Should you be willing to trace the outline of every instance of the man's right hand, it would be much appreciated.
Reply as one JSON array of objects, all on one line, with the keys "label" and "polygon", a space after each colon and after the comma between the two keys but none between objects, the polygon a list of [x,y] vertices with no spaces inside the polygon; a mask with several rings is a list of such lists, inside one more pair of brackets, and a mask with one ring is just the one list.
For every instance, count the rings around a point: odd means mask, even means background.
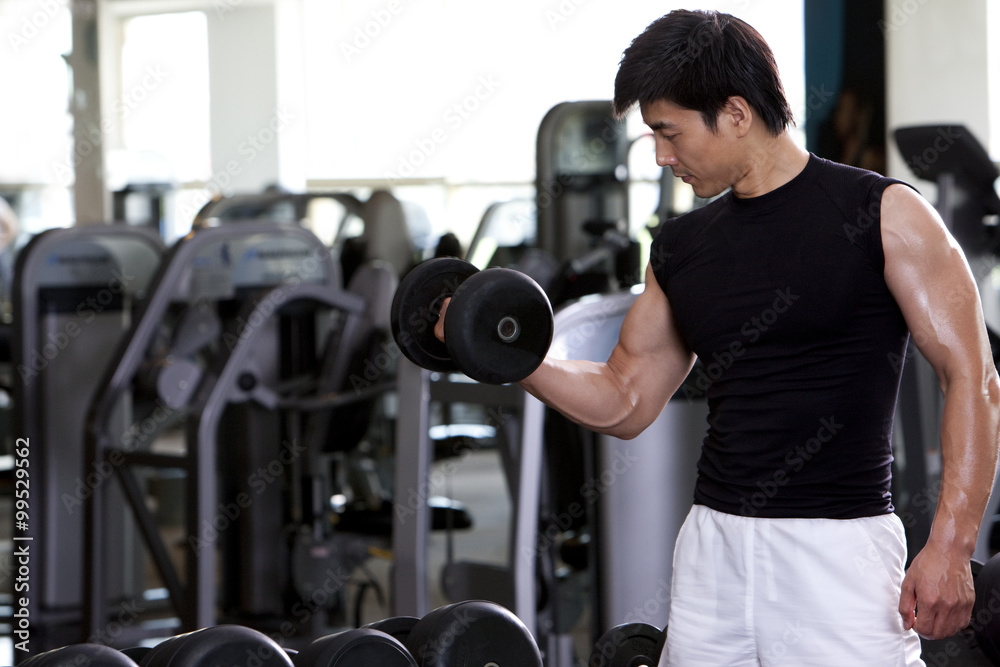
[{"label": "man's right hand", "polygon": [[449,297],[443,300],[437,321],[434,327],[434,334],[437,339],[443,343],[445,342],[445,333],[444,324],[446,311],[450,302],[451,298]]}]

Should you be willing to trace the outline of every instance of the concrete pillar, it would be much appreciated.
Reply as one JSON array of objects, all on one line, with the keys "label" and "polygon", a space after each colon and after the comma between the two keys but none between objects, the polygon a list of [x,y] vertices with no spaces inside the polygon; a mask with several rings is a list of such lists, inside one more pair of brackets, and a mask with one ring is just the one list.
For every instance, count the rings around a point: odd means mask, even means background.
[{"label": "concrete pillar", "polygon": [[99,224],[110,221],[111,199],[105,184],[104,154],[105,150],[105,127],[102,123],[101,102],[101,80],[98,55],[100,31],[99,14],[102,0],[72,0],[72,51],[66,58],[72,70],[72,93],[70,106],[74,121],[72,159],[74,166],[74,202],[75,224]]},{"label": "concrete pillar", "polygon": [[[285,27],[296,15],[280,2],[251,3],[219,2],[207,13],[208,23],[211,117],[210,122],[213,173],[210,186],[227,194],[259,191],[269,185],[280,184],[291,189],[300,189],[305,185],[283,179],[282,160],[302,124],[303,116],[301,109],[282,100],[283,95],[291,95],[288,83],[279,87],[279,25]],[[282,48],[289,44],[289,39],[282,38]]]}]

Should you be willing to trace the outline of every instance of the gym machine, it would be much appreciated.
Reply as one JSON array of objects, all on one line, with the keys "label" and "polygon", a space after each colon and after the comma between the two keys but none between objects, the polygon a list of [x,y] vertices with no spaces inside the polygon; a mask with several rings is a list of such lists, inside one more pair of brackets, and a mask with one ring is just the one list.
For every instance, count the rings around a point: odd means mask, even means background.
[{"label": "gym machine", "polygon": [[[388,389],[382,382],[351,387],[351,369],[370,322],[366,298],[341,288],[339,268],[327,248],[309,231],[297,225],[252,221],[197,230],[179,241],[166,256],[133,327],[110,361],[88,410],[86,465],[113,468],[114,478],[94,488],[87,501],[84,546],[84,637],[99,635],[113,645],[127,645],[149,637],[211,626],[221,619],[272,628],[283,636],[313,635],[342,600],[343,590],[355,566],[388,541],[384,536],[348,534],[333,527],[328,450],[342,451],[355,443],[336,443],[341,433],[329,419],[329,410],[360,405]],[[121,488],[164,592],[166,605],[157,616],[132,623],[115,638],[101,635],[115,611],[106,604],[104,562],[119,547],[103,513],[113,488]],[[183,488],[180,534],[167,541],[141,482],[163,486],[179,479]],[[130,394],[141,398],[145,410],[123,428],[118,417]],[[375,270],[364,282],[374,286],[386,273]]]},{"label": "gym machine", "polygon": [[[16,545],[30,549],[31,566],[16,599],[26,597],[32,646],[41,649],[57,647],[77,633],[82,614],[83,578],[80,549],[84,541],[84,501],[94,488],[101,485],[109,470],[84,466],[84,436],[87,407],[115,347],[131,325],[164,251],[160,240],[152,230],[122,226],[98,225],[48,230],[34,237],[18,255],[14,281],[12,346],[14,435],[27,453],[29,525],[15,524]],[[124,512],[121,493],[112,493],[101,519],[122,547],[109,554],[101,566],[106,576],[104,599],[115,603],[138,596],[144,586],[134,525]],[[119,424],[128,419],[128,404],[115,417]]]},{"label": "gym machine", "polygon": [[551,256],[563,267],[554,285],[546,287],[556,305],[587,294],[602,293],[628,287],[640,281],[639,247],[629,236],[629,183],[628,152],[632,145],[624,122],[614,118],[610,102],[604,101],[563,102],[549,110],[541,122],[537,136],[536,171],[537,248]]},{"label": "gym machine", "polygon": [[[233,222],[260,221],[301,224],[332,248],[337,249],[347,237],[361,222],[363,205],[355,196],[344,193],[294,193],[278,190],[268,191],[257,194],[245,194],[226,197],[218,196],[205,204],[195,216],[192,226],[196,230]],[[325,208],[320,213],[318,207]]]},{"label": "gym machine", "polygon": [[417,257],[423,250],[416,241],[426,242],[426,220],[408,204],[397,199],[388,191],[376,189],[364,203],[352,194],[328,192],[310,193],[294,193],[269,189],[259,194],[246,194],[217,198],[205,204],[195,217],[193,224],[195,229],[254,220],[299,224],[312,232],[329,247],[338,259],[345,283],[349,281],[355,270],[364,263],[376,259],[388,262],[396,268],[398,277],[415,263]]}]

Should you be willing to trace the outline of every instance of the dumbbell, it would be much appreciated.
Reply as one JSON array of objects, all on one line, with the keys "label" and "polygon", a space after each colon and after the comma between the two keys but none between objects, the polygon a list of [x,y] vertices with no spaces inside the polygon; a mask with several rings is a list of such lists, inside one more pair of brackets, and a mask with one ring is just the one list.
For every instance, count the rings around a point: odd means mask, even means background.
[{"label": "dumbbell", "polygon": [[79,643],[70,645],[40,653],[21,663],[22,667],[77,667],[81,665],[92,667],[137,667],[137,663],[127,655],[104,645],[89,643]]},{"label": "dumbbell", "polygon": [[519,619],[502,606],[488,601],[470,600],[438,607],[421,618],[404,616],[385,619],[354,630],[349,630],[317,639],[298,653],[293,660],[295,667],[368,667],[375,665],[382,667],[458,667],[481,666],[542,667],[541,654],[532,635]]},{"label": "dumbbell", "polygon": [[397,616],[384,619],[367,624],[361,627],[365,628],[378,630],[391,636],[405,644],[406,639],[414,626],[421,620],[417,617],[411,616]]},{"label": "dumbbell", "polygon": [[213,667],[217,665],[253,665],[257,667],[294,667],[291,658],[272,638],[254,629],[237,625],[217,625],[171,637],[154,647],[141,658],[140,667]]},{"label": "dumbbell", "polygon": [[498,667],[543,667],[539,648],[527,627],[511,612],[499,604],[480,600],[468,600],[439,607],[423,616],[406,635],[404,643],[420,667],[457,667],[494,665]]},{"label": "dumbbell", "polygon": [[369,666],[390,667],[417,667],[417,663],[404,645],[396,638],[382,631],[367,627],[361,627],[326,636],[315,640],[296,654],[293,659],[294,667],[365,667]]},{"label": "dumbbell", "polygon": [[975,600],[971,615],[970,625],[980,649],[994,665],[1000,665],[1000,553],[993,556],[983,564],[972,561],[972,571],[974,579]]},{"label": "dumbbell", "polygon": [[[482,383],[503,384],[520,381],[532,373],[542,362],[550,345],[554,326],[551,304],[541,287],[527,275],[511,269],[491,268],[480,271],[468,262],[454,258],[437,258],[422,262],[404,276],[394,296],[391,311],[391,327],[393,336],[402,353],[417,366],[436,372],[461,372]],[[444,301],[451,297],[445,321],[445,344],[435,338],[434,329]]]},{"label": "dumbbell", "polygon": [[596,641],[588,663],[588,667],[657,667],[666,640],[666,627],[662,631],[651,625],[644,623],[629,623],[614,627],[607,631]]}]

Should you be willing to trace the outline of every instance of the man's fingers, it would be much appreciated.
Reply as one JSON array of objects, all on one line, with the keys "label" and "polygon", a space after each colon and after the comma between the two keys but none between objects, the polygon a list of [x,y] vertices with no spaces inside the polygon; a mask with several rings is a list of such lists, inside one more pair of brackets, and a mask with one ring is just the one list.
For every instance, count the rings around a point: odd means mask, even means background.
[{"label": "man's fingers", "polygon": [[903,619],[904,629],[909,630],[914,627],[916,621],[915,617],[916,597],[914,587],[910,581],[909,577],[905,577],[902,585],[899,605],[898,609]]},{"label": "man's fingers", "polygon": [[918,611],[916,615],[916,623],[914,627],[918,634],[929,639],[943,639],[954,635],[968,625],[971,620],[971,606],[962,605],[948,606],[938,609]]},{"label": "man's fingers", "polygon": [[443,300],[437,321],[436,322],[434,328],[434,334],[436,338],[442,342],[445,342],[444,324],[446,311],[451,299],[450,297]]}]

